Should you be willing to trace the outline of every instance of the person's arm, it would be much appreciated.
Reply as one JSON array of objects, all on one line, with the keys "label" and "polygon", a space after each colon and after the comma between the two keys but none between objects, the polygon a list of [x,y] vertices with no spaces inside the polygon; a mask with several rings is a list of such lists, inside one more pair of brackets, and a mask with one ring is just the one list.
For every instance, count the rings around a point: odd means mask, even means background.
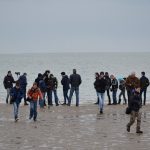
[{"label": "person's arm", "polygon": [[4,88],[6,89],[7,88],[6,85],[6,76],[3,81]]},{"label": "person's arm", "polygon": [[147,83],[146,81],[147,87],[148,87],[150,83],[149,84],[149,79],[147,77]]},{"label": "person's arm", "polygon": [[31,100],[32,96],[31,93],[31,89],[29,89],[27,93],[27,95]]},{"label": "person's arm", "polygon": [[79,86],[82,82],[81,77],[79,74]]}]

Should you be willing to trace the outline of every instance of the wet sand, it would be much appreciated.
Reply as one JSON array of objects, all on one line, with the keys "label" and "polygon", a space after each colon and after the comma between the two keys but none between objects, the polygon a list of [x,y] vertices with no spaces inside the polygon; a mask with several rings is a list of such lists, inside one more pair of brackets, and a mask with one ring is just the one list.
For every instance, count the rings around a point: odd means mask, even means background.
[{"label": "wet sand", "polygon": [[21,106],[20,111],[20,118],[19,122],[15,123],[13,117],[13,107],[9,105],[0,104],[0,150],[134,150],[149,150],[150,144],[150,105],[144,106],[142,109],[142,122],[141,129],[145,132],[142,134],[136,134],[136,129],[135,125],[131,128],[131,132],[127,133],[126,129],[126,125],[129,120],[129,116],[124,113],[126,106],[121,105],[113,106],[105,106],[104,114],[100,115],[98,110],[98,106],[92,105],[82,106],[78,107],[72,106],[71,107],[65,106],[60,106],[58,107],[54,106],[49,109],[39,110],[37,122],[29,121],[28,118],[29,110],[29,106]]}]

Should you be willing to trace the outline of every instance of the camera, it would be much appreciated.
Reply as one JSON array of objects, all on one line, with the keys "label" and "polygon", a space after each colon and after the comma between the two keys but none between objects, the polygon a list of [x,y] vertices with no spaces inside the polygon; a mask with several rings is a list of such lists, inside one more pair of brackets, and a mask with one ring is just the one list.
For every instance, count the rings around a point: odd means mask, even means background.
[{"label": "camera", "polygon": [[20,74],[20,72],[15,72],[15,73],[18,77]]}]

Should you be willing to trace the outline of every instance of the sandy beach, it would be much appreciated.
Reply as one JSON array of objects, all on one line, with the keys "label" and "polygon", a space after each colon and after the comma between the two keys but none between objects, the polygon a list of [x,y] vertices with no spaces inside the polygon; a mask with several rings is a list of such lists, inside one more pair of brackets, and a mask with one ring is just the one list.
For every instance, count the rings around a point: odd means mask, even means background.
[{"label": "sandy beach", "polygon": [[113,106],[105,106],[104,114],[102,115],[99,114],[98,107],[94,105],[84,105],[79,107],[71,106],[72,107],[64,106],[60,106],[58,107],[54,106],[49,109],[42,110],[38,109],[38,118],[37,122],[29,121],[28,118],[29,110],[29,106],[20,106],[20,118],[19,122],[15,123],[13,117],[13,107],[9,105],[0,104],[0,150],[64,150],[126,150],[133,150],[131,149],[140,150],[149,150],[150,144],[150,105],[144,106],[142,109],[142,123],[141,128],[144,132],[142,135],[134,133],[136,132],[135,124],[131,129],[131,133],[127,133],[126,129],[126,125],[129,120],[129,116],[124,113],[126,106],[121,105]]}]

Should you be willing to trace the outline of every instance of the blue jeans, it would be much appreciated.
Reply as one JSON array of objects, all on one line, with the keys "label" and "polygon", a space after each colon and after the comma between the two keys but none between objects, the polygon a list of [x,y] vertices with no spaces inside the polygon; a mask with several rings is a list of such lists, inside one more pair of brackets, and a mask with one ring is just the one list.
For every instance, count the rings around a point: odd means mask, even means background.
[{"label": "blue jeans", "polygon": [[66,105],[68,99],[69,102],[68,90],[63,90],[64,102]]},{"label": "blue jeans", "polygon": [[98,94],[99,101],[99,105],[100,111],[103,111],[104,103],[104,101],[105,93],[99,93],[98,91],[97,95]]},{"label": "blue jeans", "polygon": [[55,88],[54,90],[50,90],[47,92],[48,96],[48,105],[52,105],[53,104],[52,99],[52,93],[54,93],[55,102],[56,106],[58,104],[58,100],[57,91]]},{"label": "blue jeans", "polygon": [[35,121],[37,117],[37,101],[31,101],[30,104],[30,114],[29,119],[32,119],[32,117]]},{"label": "blue jeans", "polygon": [[113,90],[112,93],[113,100],[113,104],[117,104],[117,90]]},{"label": "blue jeans", "polygon": [[71,100],[74,93],[75,91],[76,97],[76,106],[80,105],[79,104],[79,87],[71,87],[70,92],[70,94],[68,104],[70,105],[71,104]]},{"label": "blue jeans", "polygon": [[14,118],[17,119],[18,117],[19,107],[20,103],[13,102],[15,103],[13,103],[14,109]]}]

